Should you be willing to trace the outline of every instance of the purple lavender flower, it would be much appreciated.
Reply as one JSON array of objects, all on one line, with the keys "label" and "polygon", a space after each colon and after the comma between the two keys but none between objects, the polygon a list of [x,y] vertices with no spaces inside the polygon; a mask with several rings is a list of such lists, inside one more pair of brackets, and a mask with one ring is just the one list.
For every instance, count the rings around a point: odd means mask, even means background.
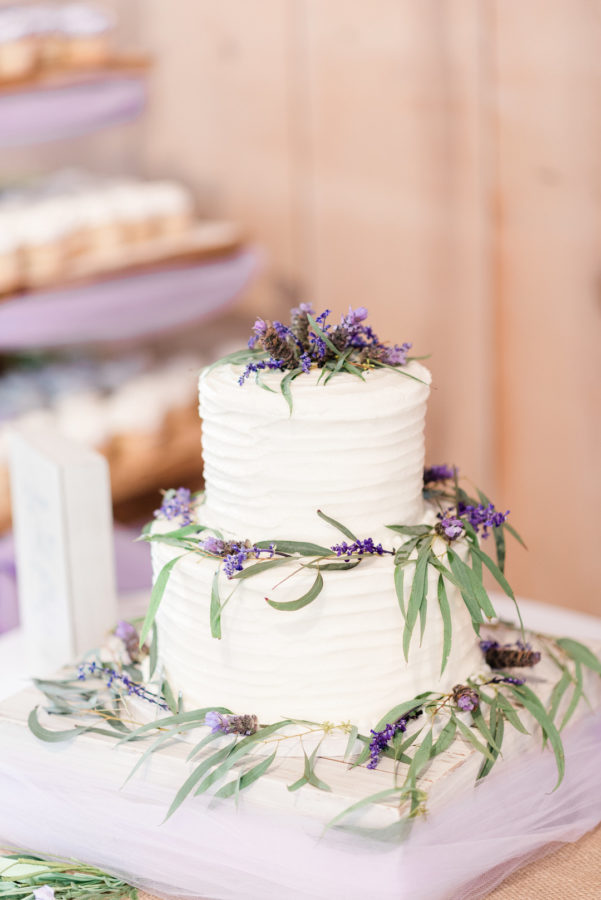
[{"label": "purple lavender flower", "polygon": [[192,523],[191,508],[191,493],[189,489],[181,487],[176,490],[172,488],[164,493],[163,500],[161,507],[154,512],[155,517],[160,517],[168,520],[181,519],[181,525],[187,525]]},{"label": "purple lavender flower", "polygon": [[452,697],[460,710],[467,712],[471,712],[478,708],[480,704],[480,698],[478,693],[473,687],[461,684],[457,684],[452,690]]},{"label": "purple lavender flower", "polygon": [[372,738],[369,745],[370,751],[370,760],[367,766],[368,769],[375,769],[378,765],[382,753],[388,746],[393,737],[399,732],[403,733],[406,731],[407,721],[405,718],[401,718],[394,723],[387,724],[383,730],[379,731],[371,730]]},{"label": "purple lavender flower", "polygon": [[424,469],[424,474],[423,478],[425,486],[430,483],[443,481],[453,479],[457,470],[455,467],[450,467],[444,464],[429,467]]},{"label": "purple lavender flower", "polygon": [[101,678],[106,680],[106,687],[111,688],[115,682],[119,682],[126,691],[128,695],[134,695],[165,710],[169,709],[169,705],[159,699],[141,684],[132,680],[128,675],[111,667],[100,665],[94,661],[93,662],[81,664],[78,669],[78,680],[83,681],[88,677]]},{"label": "purple lavender flower", "polygon": [[215,733],[219,732],[228,733],[228,717],[216,711],[209,711],[205,716],[205,725],[211,728],[211,733]]},{"label": "purple lavender flower", "polygon": [[251,337],[248,342],[248,348],[253,349],[260,338],[264,336],[267,330],[267,323],[262,318],[258,317],[255,321],[253,328],[253,333]]},{"label": "purple lavender flower", "polygon": [[445,514],[438,513],[440,521],[436,526],[436,531],[445,537],[449,541],[455,540],[463,534],[464,528],[464,524],[457,516],[453,515],[453,510],[449,509]]},{"label": "purple lavender flower", "polygon": [[367,538],[364,540],[358,540],[351,544],[343,542],[330,548],[338,557],[343,556],[347,557],[353,554],[363,555],[365,554],[378,555],[389,554],[393,551],[384,550],[381,543],[375,544],[372,538]]},{"label": "purple lavender flower", "polygon": [[232,734],[234,733],[247,736],[255,733],[258,729],[258,721],[256,715],[225,715],[215,711],[211,711],[206,714],[204,724],[210,727],[213,734],[220,732],[224,734]]},{"label": "purple lavender flower", "polygon": [[223,552],[225,547],[225,542],[214,536],[209,536],[199,540],[199,546],[205,551],[211,554],[220,556]]},{"label": "purple lavender flower", "polygon": [[137,630],[132,624],[124,620],[120,620],[117,625],[114,632],[116,636],[122,640],[127,644],[129,641],[134,640],[138,641],[139,638]]},{"label": "purple lavender flower", "polygon": [[393,723],[386,724],[383,730],[379,731],[371,730],[372,738],[369,745],[370,753],[370,761],[367,766],[368,769],[375,769],[379,763],[381,755],[395,735],[400,732],[405,733],[409,721],[422,715],[422,710],[419,708],[410,711]]},{"label": "purple lavender flower", "polygon": [[495,684],[504,683],[513,685],[518,686],[524,685],[527,679],[509,676],[496,676],[486,682],[486,684]]},{"label": "purple lavender flower", "polygon": [[458,506],[458,515],[466,515],[470,524],[478,534],[481,527],[482,529],[482,538],[488,537],[488,528],[498,527],[504,523],[509,514],[509,509],[504,513],[495,510],[494,504],[490,503],[488,505],[480,504],[476,506],[460,503]]},{"label": "purple lavender flower", "polygon": [[122,641],[131,662],[139,662],[142,654],[148,650],[145,644],[144,648],[140,648],[138,630],[130,623],[121,619],[114,630],[114,635]]},{"label": "purple lavender flower", "polygon": [[308,373],[311,369],[312,361],[310,356],[307,352],[303,352],[300,357],[300,362],[302,369],[304,373]]},{"label": "purple lavender flower", "polygon": [[480,647],[484,654],[486,663],[493,669],[500,669],[520,667],[533,667],[541,661],[541,653],[533,649],[530,644],[518,641],[514,644],[509,643],[502,645],[497,641],[491,640],[481,640]]},{"label": "purple lavender flower", "polygon": [[362,322],[368,317],[368,309],[362,306],[354,310],[349,306],[348,314],[341,317],[341,325],[345,327],[352,332],[356,330],[360,324]]},{"label": "purple lavender flower", "polygon": [[388,365],[395,366],[404,366],[407,362],[407,355],[412,346],[412,343],[404,343],[401,345],[395,345],[392,347],[385,348],[379,359]]},{"label": "purple lavender flower", "polygon": [[291,312],[291,316],[294,317],[304,314],[313,315],[314,311],[313,307],[311,303],[300,303],[298,307],[292,308]]}]

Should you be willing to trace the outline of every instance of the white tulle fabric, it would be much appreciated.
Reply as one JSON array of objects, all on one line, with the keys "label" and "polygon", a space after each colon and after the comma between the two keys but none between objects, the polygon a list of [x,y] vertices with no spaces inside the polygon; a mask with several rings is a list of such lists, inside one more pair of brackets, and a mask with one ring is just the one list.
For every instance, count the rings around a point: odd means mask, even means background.
[{"label": "white tulle fabric", "polygon": [[161,826],[174,786],[168,763],[155,757],[151,765],[119,791],[131,764],[131,756],[98,739],[82,738],[73,744],[42,745],[19,726],[4,727],[0,761],[0,843],[86,861],[102,867],[157,895],[222,900],[330,900],[334,897],[349,900],[479,900],[514,869],[541,854],[549,845],[574,841],[601,821],[601,782],[597,757],[601,738],[601,715],[597,712],[565,732],[567,771],[561,789],[551,792],[557,776],[552,755],[537,749],[503,764],[475,789],[460,793],[426,820],[419,820],[406,844],[381,846],[341,832],[324,832],[318,817],[274,806],[259,813],[252,801],[253,786],[238,806],[196,798]]}]

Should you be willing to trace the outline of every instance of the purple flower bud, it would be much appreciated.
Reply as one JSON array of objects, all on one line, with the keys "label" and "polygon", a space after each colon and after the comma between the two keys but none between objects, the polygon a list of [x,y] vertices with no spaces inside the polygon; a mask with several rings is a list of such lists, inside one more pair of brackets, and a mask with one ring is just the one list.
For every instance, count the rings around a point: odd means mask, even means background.
[{"label": "purple flower bud", "polygon": [[443,481],[453,479],[457,470],[455,467],[450,467],[444,464],[429,467],[424,469],[424,484],[426,485],[430,483]]},{"label": "purple flower bud", "polygon": [[225,545],[224,541],[219,539],[214,536],[209,536],[199,541],[199,546],[205,551],[215,555],[219,555],[223,552]]},{"label": "purple flower bud", "polygon": [[181,487],[176,490],[172,489],[165,492],[163,498],[163,502],[159,510],[154,513],[155,517],[167,519],[167,520],[180,519],[180,525],[186,525],[191,524],[192,520],[191,511],[191,493],[189,489]]}]

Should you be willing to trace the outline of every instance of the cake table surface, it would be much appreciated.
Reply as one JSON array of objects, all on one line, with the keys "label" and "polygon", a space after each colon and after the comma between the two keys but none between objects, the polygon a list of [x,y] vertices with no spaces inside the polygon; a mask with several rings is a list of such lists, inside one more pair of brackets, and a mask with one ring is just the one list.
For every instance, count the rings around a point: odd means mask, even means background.
[{"label": "cake table surface", "polygon": [[[86,734],[66,743],[43,744],[27,730],[27,716],[41,698],[32,687],[0,703],[0,784],[3,800],[0,810],[0,844],[83,860],[112,871],[160,897],[183,896],[214,900],[278,898],[366,897],[377,886],[379,898],[409,897],[413,900],[473,900],[486,896],[504,877],[512,876],[489,896],[505,900],[518,896],[601,896],[599,860],[601,834],[598,830],[552,860],[544,859],[511,876],[512,871],[563,842],[574,842],[601,821],[601,784],[589,751],[601,737],[601,709],[598,696],[592,701],[595,709],[566,729],[564,737],[568,767],[564,792],[551,793],[555,778],[552,753],[540,753],[540,744],[524,753],[517,742],[498,769],[475,790],[470,789],[479,761],[467,743],[436,759],[427,775],[432,800],[431,817],[416,824],[407,843],[383,848],[355,835],[323,834],[323,825],[344,807],[362,797],[390,787],[389,759],[373,772],[361,768],[350,771],[340,759],[321,758],[319,775],[334,788],[330,794],[306,787],[290,796],[285,787],[298,778],[298,760],[284,756],[275,770],[241,795],[238,811],[231,802],[216,804],[204,796],[184,804],[165,824],[160,824],[181,779],[189,745],[179,743],[150,758],[130,781],[123,783],[144,749],[130,742],[115,750],[110,738]],[[524,601],[522,607],[527,627],[590,641],[601,640],[601,620]],[[548,872],[579,859],[590,852],[590,866],[579,867],[574,895],[566,878],[556,883],[560,894],[548,889]],[[366,824],[381,825],[396,820],[395,808],[380,804],[372,809]],[[530,822],[533,796],[527,785],[536,785],[539,822]],[[523,843],[516,847],[514,831],[524,825]],[[471,850],[480,860],[467,866],[464,854]],[[563,798],[569,796],[575,812],[567,816]],[[432,870],[446,867],[447,876],[436,879]],[[42,720],[46,726],[61,729],[65,724]],[[490,878],[484,871],[499,866]],[[498,597],[500,614],[507,611]],[[428,866],[434,855],[438,866]]]}]

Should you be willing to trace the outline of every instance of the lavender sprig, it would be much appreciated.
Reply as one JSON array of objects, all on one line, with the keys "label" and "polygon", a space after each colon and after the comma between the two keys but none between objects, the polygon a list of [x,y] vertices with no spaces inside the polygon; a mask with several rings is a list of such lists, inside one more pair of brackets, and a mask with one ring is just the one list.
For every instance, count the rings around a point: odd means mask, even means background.
[{"label": "lavender sprig", "polygon": [[231,578],[238,572],[243,570],[244,564],[250,558],[258,559],[263,556],[269,559],[273,558],[275,554],[275,544],[271,543],[268,548],[260,548],[249,541],[224,541],[213,536],[209,536],[199,540],[199,548],[209,555],[223,559],[224,563],[223,569],[227,577]]},{"label": "lavender sprig", "polygon": [[259,727],[258,720],[256,715],[233,715],[223,714],[216,711],[209,711],[205,717],[205,724],[211,728],[211,733],[236,734],[247,736],[256,733]]},{"label": "lavender sprig", "polygon": [[382,754],[388,747],[390,743],[396,734],[406,732],[408,722],[422,715],[422,709],[415,709],[396,720],[395,722],[386,724],[382,730],[378,731],[372,729],[371,732],[372,737],[369,744],[370,760],[367,766],[368,770],[377,768]]},{"label": "lavender sprig", "polygon": [[454,467],[450,467],[445,464],[426,467],[423,475],[424,485],[441,482],[453,479],[458,470]]},{"label": "lavender sprig", "polygon": [[165,492],[163,496],[163,500],[160,508],[153,513],[155,517],[169,520],[180,519],[182,526],[188,525],[192,523],[192,502],[191,491],[183,487],[176,489],[171,489]]},{"label": "lavender sprig", "polygon": [[293,371],[297,374],[307,373],[313,368],[334,367],[341,355],[345,353],[345,364],[341,369],[356,373],[357,366],[367,368],[374,366],[405,367],[411,344],[387,345],[380,340],[371,327],[364,323],[369,313],[365,307],[349,310],[336,325],[328,321],[331,312],[328,308],[316,316],[310,304],[303,303],[291,310],[291,322],[289,326],[277,320],[269,321],[262,318],[256,318],[248,344],[250,351],[258,355],[264,353],[268,358],[250,358],[238,382],[242,385],[251,374],[258,374],[265,370]]},{"label": "lavender sprig", "polygon": [[134,695],[146,701],[158,706],[164,710],[169,710],[169,705],[160,700],[142,684],[134,681],[126,674],[113,668],[99,664],[94,662],[81,664],[78,668],[78,680],[83,681],[90,677],[105,679],[107,688],[111,688],[115,682],[119,682],[126,691],[128,695]]},{"label": "lavender sprig", "polygon": [[377,555],[381,556],[385,554],[393,554],[393,551],[387,550],[383,548],[381,543],[375,544],[373,538],[369,537],[363,540],[358,540],[350,544],[345,541],[330,548],[337,557],[348,557],[354,554],[361,555]]}]

